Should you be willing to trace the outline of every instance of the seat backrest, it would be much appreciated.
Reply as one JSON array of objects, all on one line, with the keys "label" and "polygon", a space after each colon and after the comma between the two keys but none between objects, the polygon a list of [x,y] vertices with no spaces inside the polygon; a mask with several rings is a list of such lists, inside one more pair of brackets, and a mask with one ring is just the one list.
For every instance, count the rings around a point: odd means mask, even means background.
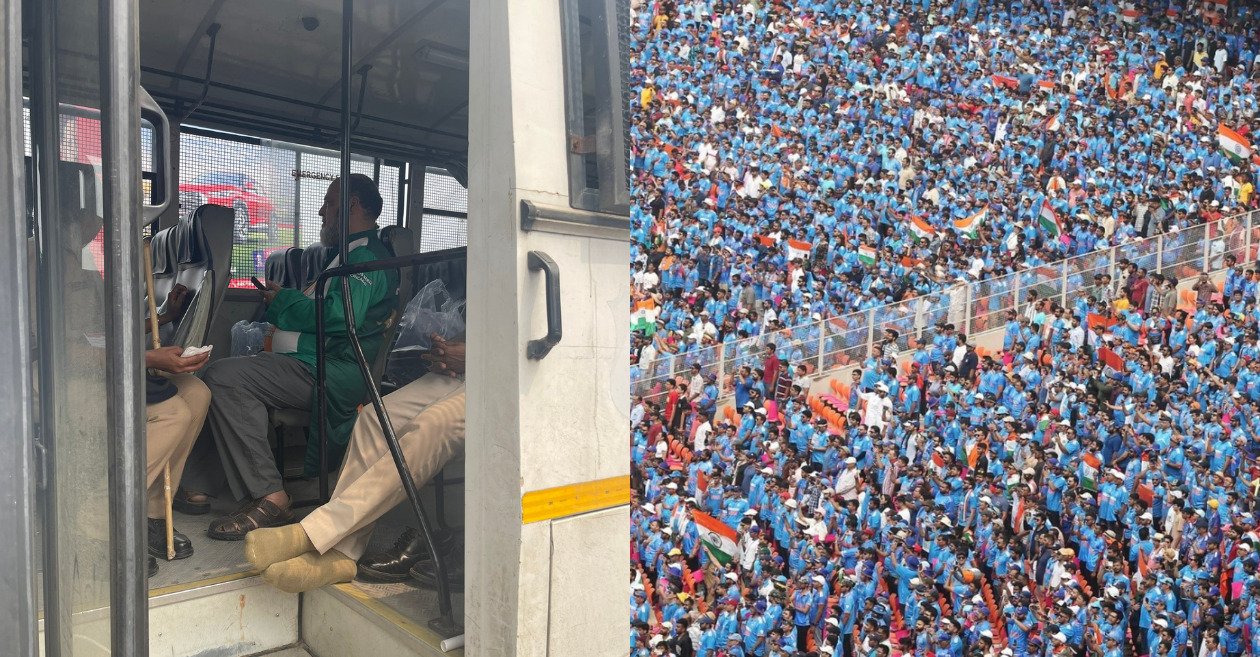
[{"label": "seat backrest", "polygon": [[318,243],[314,243],[302,250],[301,257],[300,276],[296,276],[296,288],[303,289],[315,282],[320,274],[329,264],[336,255],[337,249]]},{"label": "seat backrest", "polygon": [[[383,335],[382,345],[372,366],[372,375],[375,382],[381,381],[402,311],[411,295],[411,282],[405,271],[399,273],[398,304]],[[379,237],[395,258],[414,254],[414,237],[411,229],[401,226],[386,226],[379,231]]]},{"label": "seat backrest", "polygon": [[215,205],[203,205],[188,217],[154,235],[150,246],[154,269],[155,296],[160,312],[165,312],[165,298],[176,284],[182,284],[190,290],[191,296],[180,319],[162,328],[161,337],[164,345],[199,346],[205,342],[211,320],[220,307],[228,285],[232,239],[233,215],[230,209]]},{"label": "seat backrest", "polygon": [[303,249],[296,247],[285,247],[273,252],[267,257],[264,267],[264,275],[266,280],[275,282],[286,288],[300,288],[299,279],[302,272],[302,259]]}]

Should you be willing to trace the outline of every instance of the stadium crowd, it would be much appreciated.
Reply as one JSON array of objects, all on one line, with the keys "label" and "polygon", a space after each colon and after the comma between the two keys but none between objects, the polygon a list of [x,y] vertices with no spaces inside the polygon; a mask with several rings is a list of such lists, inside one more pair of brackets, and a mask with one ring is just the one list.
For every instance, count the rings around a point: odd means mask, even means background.
[{"label": "stadium crowd", "polygon": [[1205,15],[1207,4],[1195,0],[1190,7],[1140,4],[1127,17],[1116,3],[971,0],[809,0],[791,3],[662,0],[638,3],[631,77],[638,93],[631,120],[635,204],[632,210],[633,299],[652,313],[636,334],[652,354],[676,354],[890,302],[1187,227],[1257,206],[1255,167],[1225,154],[1221,126],[1246,145],[1256,120],[1260,13],[1247,6]]},{"label": "stadium crowd", "polygon": [[[632,409],[631,654],[718,657],[824,654],[864,657],[983,657],[1080,656],[1235,657],[1260,655],[1260,304],[1260,277],[1231,256],[1220,286],[1204,278],[1183,298],[1172,281],[1131,264],[1068,308],[1047,299],[1008,314],[1001,348],[988,353],[944,322],[904,364],[879,347],[830,395],[810,396],[793,358],[772,346],[728,382],[735,398],[729,412],[718,405],[718,382],[697,371]],[[1250,6],[858,0],[737,4],[697,1],[640,5],[634,56],[641,91],[635,125],[634,294],[660,312],[634,349],[685,350],[825,314],[837,314],[1215,219],[1256,205],[1253,164],[1227,155],[1221,124],[1245,140],[1254,125],[1258,13]]]}]

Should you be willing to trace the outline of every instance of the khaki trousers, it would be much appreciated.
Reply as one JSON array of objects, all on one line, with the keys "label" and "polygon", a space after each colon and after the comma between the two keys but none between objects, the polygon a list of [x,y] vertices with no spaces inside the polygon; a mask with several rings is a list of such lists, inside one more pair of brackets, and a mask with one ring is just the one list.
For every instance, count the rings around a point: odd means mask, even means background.
[{"label": "khaki trousers", "polygon": [[191,374],[181,374],[168,377],[178,389],[176,395],[168,400],[147,406],[147,469],[146,473],[147,493],[147,512],[149,518],[165,518],[164,484],[162,477],[164,466],[170,464],[172,492],[178,489],[187,458],[202,428],[210,402],[211,393],[202,381]]},{"label": "khaki trousers", "polygon": [[[329,502],[317,508],[300,523],[321,555],[332,548],[357,561],[366,549],[375,520],[405,499],[406,495],[374,409],[366,404],[360,411],[351,436],[334,492]],[[404,457],[417,486],[422,486],[432,477],[463,447],[465,435],[465,386],[463,380],[436,374],[428,374],[383,398],[385,409],[394,427]]]}]

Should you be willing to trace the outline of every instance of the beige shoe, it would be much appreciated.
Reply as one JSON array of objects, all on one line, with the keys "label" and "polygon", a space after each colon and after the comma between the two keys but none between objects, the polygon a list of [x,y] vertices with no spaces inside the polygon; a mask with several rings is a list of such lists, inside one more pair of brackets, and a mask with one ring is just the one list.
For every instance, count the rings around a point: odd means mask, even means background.
[{"label": "beige shoe", "polygon": [[327,585],[352,581],[356,571],[355,561],[336,550],[331,550],[322,555],[315,552],[308,552],[288,560],[276,563],[265,569],[262,574],[263,579],[280,590],[291,593],[300,593],[310,591]]}]

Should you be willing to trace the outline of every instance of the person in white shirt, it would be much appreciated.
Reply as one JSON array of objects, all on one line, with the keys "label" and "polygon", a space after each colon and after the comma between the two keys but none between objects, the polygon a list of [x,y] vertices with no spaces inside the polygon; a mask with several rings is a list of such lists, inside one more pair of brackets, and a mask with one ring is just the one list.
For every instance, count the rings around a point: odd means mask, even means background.
[{"label": "person in white shirt", "polygon": [[1057,559],[1052,560],[1048,566],[1051,570],[1049,584],[1050,590],[1055,590],[1064,582],[1072,578],[1063,563],[1072,559],[1075,555],[1074,549],[1065,547],[1059,550]]},{"label": "person in white shirt", "polygon": [[1068,341],[1074,349],[1080,349],[1084,346],[1086,332],[1080,323],[1079,319],[1072,318],[1072,327],[1068,332]]},{"label": "person in white shirt", "polygon": [[882,431],[893,407],[893,401],[888,397],[889,387],[882,382],[877,384],[875,392],[862,393],[861,397],[866,403],[865,412],[863,418],[863,425],[867,427],[877,427]]},{"label": "person in white shirt", "polygon": [[698,415],[702,421],[695,432],[693,448],[693,452],[701,452],[707,449],[707,442],[709,437],[713,431],[712,425],[707,415],[702,413]]},{"label": "person in white shirt", "polygon": [[837,476],[835,491],[847,502],[857,500],[859,495],[859,486],[861,482],[860,473],[856,466],[857,460],[853,457],[848,457],[845,461],[844,469]]},{"label": "person in white shirt", "polygon": [[758,555],[760,544],[760,528],[753,524],[742,537],[738,547],[740,564],[741,568],[746,572],[750,571],[755,564]]},{"label": "person in white shirt", "polygon": [[967,343],[965,339],[959,341],[958,345],[955,348],[951,356],[951,362],[956,368],[961,367],[962,362],[967,352]]}]

